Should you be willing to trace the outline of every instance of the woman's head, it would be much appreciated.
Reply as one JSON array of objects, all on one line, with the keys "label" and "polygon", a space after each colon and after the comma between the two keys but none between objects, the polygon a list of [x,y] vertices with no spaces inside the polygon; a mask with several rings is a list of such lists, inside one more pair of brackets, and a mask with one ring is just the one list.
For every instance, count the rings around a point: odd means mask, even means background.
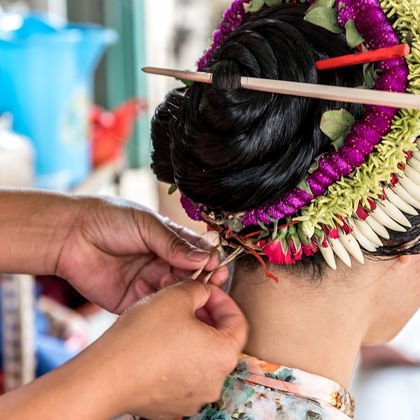
[{"label": "woman's head", "polygon": [[[272,203],[297,186],[317,157],[332,150],[331,140],[319,130],[321,118],[326,110],[345,108],[357,118],[363,111],[362,106],[245,90],[240,88],[240,77],[245,76],[344,86],[359,86],[363,84],[363,70],[361,66],[318,72],[314,63],[318,60],[351,53],[344,36],[332,33],[303,20],[307,7],[300,4],[286,4],[263,9],[247,18],[238,29],[231,34],[216,51],[205,69],[213,74],[213,85],[195,83],[188,89],[178,89],[169,94],[165,103],[159,107],[153,120],[152,135],[154,148],[153,157],[153,169],[161,181],[177,185],[181,192],[194,202],[201,203],[216,212],[221,211],[239,212],[253,209]],[[286,266],[285,270],[297,270],[308,277],[322,273],[326,267],[319,253],[312,257],[305,258],[294,267]],[[394,236],[392,256],[404,254],[408,242],[419,236],[415,227],[410,237],[398,234]],[[250,258],[244,258],[244,264],[249,262]]]}]

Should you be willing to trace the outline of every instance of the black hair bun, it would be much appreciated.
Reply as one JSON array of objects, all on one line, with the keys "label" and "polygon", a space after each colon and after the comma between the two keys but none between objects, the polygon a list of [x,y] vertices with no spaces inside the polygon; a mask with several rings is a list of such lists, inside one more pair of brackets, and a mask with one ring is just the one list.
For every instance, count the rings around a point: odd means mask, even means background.
[{"label": "black hair bun", "polygon": [[327,110],[345,108],[358,117],[362,107],[355,105],[251,91],[240,88],[240,77],[244,76],[343,86],[359,86],[363,84],[362,66],[318,73],[315,64],[317,60],[351,53],[344,36],[331,33],[303,20],[308,6],[300,4],[287,4],[264,9],[248,18],[223,44],[215,53],[205,71],[213,72],[213,85],[194,83],[189,90],[175,90],[168,95],[166,102],[158,108],[152,123],[153,169],[159,180],[177,184],[182,193],[194,201],[212,208],[235,212],[257,208],[279,199],[301,181],[315,157],[331,149],[331,142],[319,129],[322,114]]}]

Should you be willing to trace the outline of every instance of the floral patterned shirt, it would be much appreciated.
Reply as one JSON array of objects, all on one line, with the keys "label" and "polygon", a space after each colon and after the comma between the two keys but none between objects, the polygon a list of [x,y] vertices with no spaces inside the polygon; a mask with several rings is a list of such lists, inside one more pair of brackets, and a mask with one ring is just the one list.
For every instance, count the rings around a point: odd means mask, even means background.
[{"label": "floral patterned shirt", "polygon": [[227,378],[219,401],[204,407],[199,414],[188,418],[192,420],[229,420],[233,419],[248,420],[347,420],[354,418],[354,401],[349,392],[339,385],[329,379],[295,369],[268,363],[243,354],[235,371]]}]

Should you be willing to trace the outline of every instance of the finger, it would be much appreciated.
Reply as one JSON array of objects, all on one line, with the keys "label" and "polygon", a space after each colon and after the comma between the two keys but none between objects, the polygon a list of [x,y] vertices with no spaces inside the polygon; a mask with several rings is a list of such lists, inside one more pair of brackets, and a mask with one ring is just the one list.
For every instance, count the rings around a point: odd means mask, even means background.
[{"label": "finger", "polygon": [[136,295],[138,299],[141,299],[147,296],[156,292],[157,288],[155,287],[147,281],[143,279],[137,279],[134,284],[134,288]]},{"label": "finger", "polygon": [[224,285],[228,279],[229,277],[229,271],[228,267],[224,266],[215,271],[209,281],[209,283],[213,284],[218,287],[220,287]]},{"label": "finger", "polygon": [[147,296],[156,292],[158,290],[151,283],[141,278],[138,278],[130,283],[126,290],[124,295],[121,300],[115,308],[107,308],[112,312],[119,314],[123,313],[126,309]]},{"label": "finger", "polygon": [[[196,281],[192,280],[186,280],[180,283],[179,283],[171,287],[175,290],[182,290],[186,301],[187,301],[187,306],[191,309],[193,315],[199,309],[205,307],[209,300],[211,294],[211,290],[210,286],[206,286]],[[185,302],[182,303],[185,304]]]},{"label": "finger", "polygon": [[214,286],[211,286],[211,293],[206,305],[205,308],[213,320],[218,331],[231,338],[236,342],[238,347],[237,350],[241,351],[246,344],[248,333],[248,324],[245,317],[235,302],[225,293],[220,289]]},{"label": "finger", "polygon": [[[212,277],[209,282],[219,287],[223,285],[229,277],[229,273],[228,268],[222,267],[213,273]],[[173,267],[172,272],[177,278],[181,279],[190,278],[194,274],[195,274],[197,270],[186,270],[174,268]],[[201,281],[212,271],[203,270],[202,274],[200,276]],[[221,270],[220,272],[219,274],[219,270]],[[215,277],[213,281],[214,275]]]},{"label": "finger", "polygon": [[[155,258],[154,260],[142,266],[136,275],[137,278],[146,279],[149,284],[157,289],[161,289],[161,281],[162,277],[171,272],[171,265],[164,261],[160,258]],[[179,277],[182,278],[188,278],[189,275]]]},{"label": "finger", "polygon": [[195,317],[201,321],[202,322],[210,326],[215,328],[216,327],[214,322],[206,308],[199,308],[195,313]]},{"label": "finger", "polygon": [[168,273],[161,278],[160,283],[160,288],[164,288],[172,286],[180,282],[180,279],[170,273]]},{"label": "finger", "polygon": [[141,225],[140,230],[143,239],[148,248],[161,258],[174,267],[193,270],[206,266],[210,259],[210,252],[198,248],[189,243],[175,232],[160,222],[157,218],[150,214],[145,214],[139,221]]}]

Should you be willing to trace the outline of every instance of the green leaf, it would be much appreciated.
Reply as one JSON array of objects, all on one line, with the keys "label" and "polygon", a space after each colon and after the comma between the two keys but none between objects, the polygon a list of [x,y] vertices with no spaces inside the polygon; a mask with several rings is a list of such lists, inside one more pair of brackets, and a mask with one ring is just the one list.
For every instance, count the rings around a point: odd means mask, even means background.
[{"label": "green leaf", "polygon": [[252,2],[244,5],[246,11],[249,12],[256,12],[258,11],[264,6],[265,2],[264,0],[253,0]]},{"label": "green leaf", "polygon": [[357,29],[354,20],[351,19],[347,21],[345,26],[347,42],[350,48],[354,48],[365,42],[365,41]]},{"label": "green leaf", "polygon": [[366,87],[370,89],[373,89],[380,72],[379,70],[375,68],[375,63],[368,63],[364,64],[363,69],[364,79],[366,83]]},{"label": "green leaf", "polygon": [[306,192],[307,193],[312,195],[312,192],[310,188],[308,183],[307,183],[305,179],[304,178],[297,186],[298,188]]},{"label": "green leaf", "polygon": [[239,220],[235,219],[230,219],[226,222],[230,230],[236,233],[240,232],[244,227],[242,223]]},{"label": "green leaf", "polygon": [[344,9],[345,5],[341,2],[340,1],[338,11],[340,12]]},{"label": "green leaf", "polygon": [[[308,237],[304,232],[303,227],[301,222],[298,226],[298,230],[297,228],[299,238],[301,242],[302,243],[306,245],[311,245],[311,240],[312,236]],[[312,232],[312,228],[310,232],[306,228],[307,233],[311,233]]]},{"label": "green leaf", "polygon": [[307,13],[318,7],[326,7],[333,8],[336,1],[337,0],[316,0],[308,9]]},{"label": "green leaf", "polygon": [[172,195],[173,194],[177,191],[178,187],[174,184],[170,186],[168,190],[168,195]]},{"label": "green leaf", "polygon": [[322,7],[317,7],[307,13],[304,20],[313,24],[321,27],[334,33],[342,33],[343,29],[339,26],[337,21],[338,15],[337,11],[335,9],[325,6],[320,6]]},{"label": "green leaf", "polygon": [[346,137],[347,137],[348,131],[346,134],[339,137],[334,141],[332,141],[332,144],[336,151],[338,151],[344,146]]},{"label": "green leaf", "polygon": [[193,81],[182,79],[177,78],[175,79],[181,82],[186,86],[188,87],[192,86],[193,82]]},{"label": "green leaf", "polygon": [[313,163],[311,165],[308,170],[308,173],[312,174],[312,173],[318,169],[319,165],[319,161],[323,156],[327,155],[327,153],[323,153],[315,158]]},{"label": "green leaf", "polygon": [[262,233],[263,233],[267,236],[271,235],[270,234],[269,228],[260,220],[258,220],[258,223],[262,231]]},{"label": "green leaf", "polygon": [[337,149],[341,147],[350,129],[355,123],[355,119],[352,114],[342,108],[341,110],[328,111],[324,113],[322,118],[320,127],[322,132],[328,136],[332,140],[333,144]]}]

